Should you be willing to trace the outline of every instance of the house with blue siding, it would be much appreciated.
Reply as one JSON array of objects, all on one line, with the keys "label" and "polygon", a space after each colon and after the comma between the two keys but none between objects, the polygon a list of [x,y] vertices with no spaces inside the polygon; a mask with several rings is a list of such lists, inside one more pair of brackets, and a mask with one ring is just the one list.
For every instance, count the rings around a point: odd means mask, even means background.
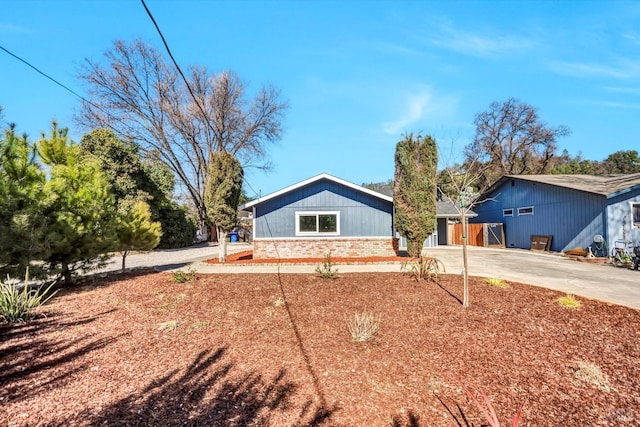
[{"label": "house with blue siding", "polygon": [[[375,191],[324,173],[241,205],[239,209],[251,212],[253,220],[253,257],[257,259],[315,258],[322,257],[330,251],[337,257],[396,256],[401,249],[406,249],[406,240],[397,234],[393,224],[394,208],[392,195]],[[425,248],[447,243],[447,224],[459,216],[451,200],[438,200],[437,205],[437,231],[425,241]],[[471,211],[468,216],[476,215]]]},{"label": "house with blue siding", "polygon": [[474,207],[478,216],[471,221],[486,223],[501,222],[504,226],[506,247],[530,249],[533,236],[551,236],[551,251],[561,252],[578,247],[585,248],[592,245],[597,234],[603,236],[610,250],[619,241],[640,241],[640,173],[625,175],[509,175],[503,177],[481,196],[483,202]]},{"label": "house with blue siding", "polygon": [[393,198],[391,197],[327,174],[321,174],[247,203],[239,208],[253,213],[253,255],[256,259],[293,258],[309,258],[322,257],[330,251],[335,257],[395,256],[399,247],[393,224]]}]

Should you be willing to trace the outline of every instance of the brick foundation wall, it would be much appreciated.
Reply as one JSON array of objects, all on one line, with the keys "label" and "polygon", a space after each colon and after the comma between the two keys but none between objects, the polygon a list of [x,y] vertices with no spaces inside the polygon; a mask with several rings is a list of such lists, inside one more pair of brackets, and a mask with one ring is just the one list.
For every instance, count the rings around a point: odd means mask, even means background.
[{"label": "brick foundation wall", "polygon": [[302,239],[280,240],[253,240],[253,255],[254,259],[277,259],[279,254],[280,258],[284,259],[289,258],[321,258],[325,256],[327,252],[331,251],[332,256],[337,257],[397,256],[397,239],[387,238],[372,239],[362,238],[357,239]]}]

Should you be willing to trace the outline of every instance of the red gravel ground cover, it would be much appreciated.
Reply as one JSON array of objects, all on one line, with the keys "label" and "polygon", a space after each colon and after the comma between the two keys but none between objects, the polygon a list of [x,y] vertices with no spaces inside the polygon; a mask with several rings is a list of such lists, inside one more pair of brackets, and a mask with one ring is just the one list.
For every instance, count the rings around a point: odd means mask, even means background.
[{"label": "red gravel ground cover", "polygon": [[[464,392],[455,378],[488,395],[504,424],[525,399],[522,426],[557,426],[640,425],[640,313],[636,310],[585,299],[580,309],[567,309],[553,302],[561,293],[516,283],[504,290],[474,278],[471,282],[471,308],[461,308],[462,284],[459,276],[440,276],[440,283],[418,282],[400,273],[341,274],[335,281],[308,275],[243,274],[239,275],[201,275],[189,283],[175,283],[170,273],[146,273],[108,278],[64,290],[41,310],[47,316],[19,325],[0,324],[0,425],[7,426],[137,426],[308,426],[478,426],[485,423],[479,410]],[[379,319],[379,333],[369,342],[353,342],[346,321],[364,310]]]}]

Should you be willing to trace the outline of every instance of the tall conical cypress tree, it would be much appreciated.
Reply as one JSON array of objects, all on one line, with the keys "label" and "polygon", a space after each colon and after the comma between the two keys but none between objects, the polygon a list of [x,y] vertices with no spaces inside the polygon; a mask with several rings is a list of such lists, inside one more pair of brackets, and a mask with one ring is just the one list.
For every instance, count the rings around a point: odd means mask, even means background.
[{"label": "tall conical cypress tree", "polygon": [[210,156],[205,192],[205,205],[208,218],[216,227],[219,244],[219,262],[226,262],[227,248],[226,239],[228,234],[237,225],[237,210],[242,191],[243,175],[243,169],[240,163],[230,152],[212,152]]},{"label": "tall conical cypress tree", "polygon": [[437,184],[436,176],[438,159],[436,141],[430,136],[407,134],[403,140],[397,143],[395,155],[394,198],[395,211],[394,220],[395,228],[399,233],[407,238],[407,252],[412,257],[420,256],[424,242],[436,229],[436,206]]}]

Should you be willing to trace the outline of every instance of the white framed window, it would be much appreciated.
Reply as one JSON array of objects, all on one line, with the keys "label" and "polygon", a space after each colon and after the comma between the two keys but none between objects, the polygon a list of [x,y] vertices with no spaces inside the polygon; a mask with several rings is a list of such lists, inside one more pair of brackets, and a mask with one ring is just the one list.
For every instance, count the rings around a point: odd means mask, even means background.
[{"label": "white framed window", "polygon": [[301,211],[295,213],[296,217],[296,235],[300,236],[319,235],[340,235],[340,212],[336,211]]},{"label": "white framed window", "polygon": [[503,209],[503,217],[513,216],[514,215],[514,211],[513,208],[508,208],[510,209]]},{"label": "white framed window", "polygon": [[640,228],[640,202],[630,202],[631,208],[631,222],[632,228]]},{"label": "white framed window", "polygon": [[529,215],[533,215],[534,213],[534,208],[533,206],[529,206],[527,207],[519,207],[517,210],[518,216]]}]

